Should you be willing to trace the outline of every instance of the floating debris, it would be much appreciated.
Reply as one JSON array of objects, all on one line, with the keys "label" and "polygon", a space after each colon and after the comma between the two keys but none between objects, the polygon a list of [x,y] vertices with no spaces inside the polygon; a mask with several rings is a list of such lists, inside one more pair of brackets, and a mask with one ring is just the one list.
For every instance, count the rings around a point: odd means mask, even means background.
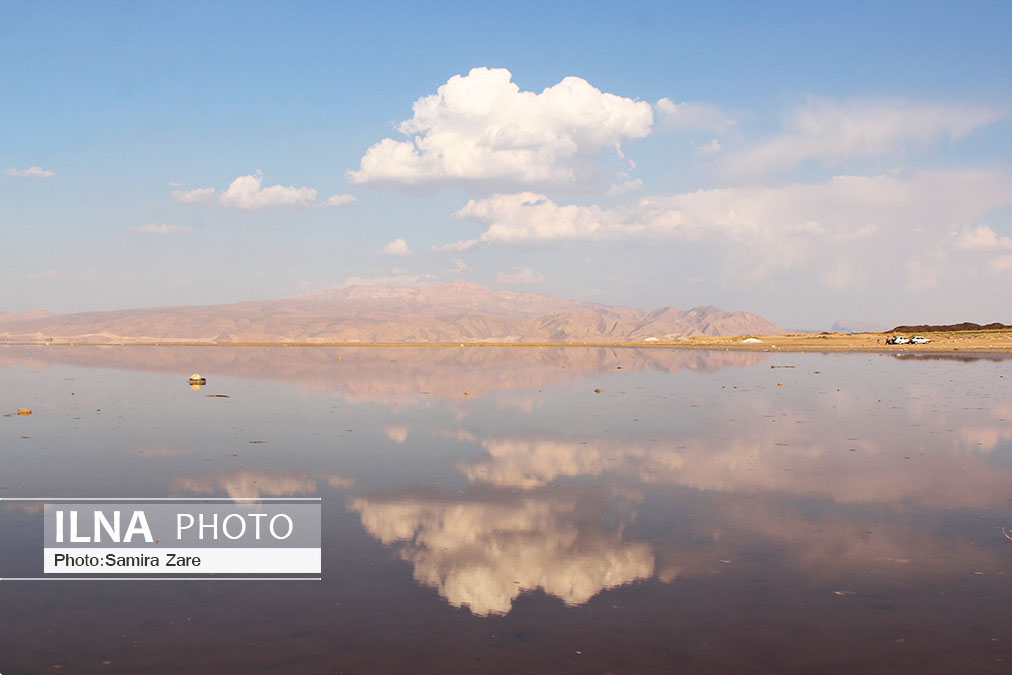
[{"label": "floating debris", "polygon": [[600,388],[596,388],[592,391],[594,391],[594,393],[601,393],[601,389]]},{"label": "floating debris", "polygon": [[199,390],[202,386],[206,384],[206,379],[198,373],[195,373],[190,376],[188,382],[191,388],[195,390]]},{"label": "floating debris", "polygon": [[204,396],[212,398],[230,398],[230,396],[229,395],[221,394],[209,394]]},{"label": "floating debris", "polygon": [[29,408],[18,408],[17,411],[17,415],[22,416],[29,416],[32,414],[32,410]]},{"label": "floating debris", "polygon": [[1008,541],[1012,542],[1012,534],[1010,534],[1003,526],[1002,528],[1002,532]]}]

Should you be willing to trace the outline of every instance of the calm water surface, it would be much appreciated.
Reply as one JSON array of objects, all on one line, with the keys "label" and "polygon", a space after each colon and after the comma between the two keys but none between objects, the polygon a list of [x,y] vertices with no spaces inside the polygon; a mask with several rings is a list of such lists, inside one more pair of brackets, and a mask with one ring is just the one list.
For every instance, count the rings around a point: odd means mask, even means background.
[{"label": "calm water surface", "polygon": [[[0,496],[320,496],[323,504],[323,582],[0,582],[0,672],[255,672],[894,673],[1012,673],[1012,548],[1001,531],[1012,527],[1012,360],[1003,358],[568,348],[114,348],[0,347],[0,413],[31,407],[31,417],[0,417]],[[40,576],[42,529],[38,504],[0,502],[0,576]],[[194,392],[185,381],[194,370],[208,378],[207,386]]]}]

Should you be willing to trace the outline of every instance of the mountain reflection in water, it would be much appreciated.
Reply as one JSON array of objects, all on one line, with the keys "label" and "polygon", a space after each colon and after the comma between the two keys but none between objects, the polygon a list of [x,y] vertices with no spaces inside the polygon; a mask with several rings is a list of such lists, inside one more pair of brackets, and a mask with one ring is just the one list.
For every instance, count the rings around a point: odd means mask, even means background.
[{"label": "mountain reflection in water", "polygon": [[407,396],[428,395],[456,399],[498,391],[538,388],[557,382],[572,381],[594,375],[610,374],[619,367],[631,371],[654,371],[672,373],[684,370],[705,372],[753,366],[769,356],[760,352],[578,347],[571,348],[493,347],[172,347],[143,346],[121,347],[84,346],[78,347],[0,346],[0,367],[17,364],[39,370],[62,364],[99,368],[127,369],[148,372],[203,373],[213,386],[216,377],[225,376],[280,381],[341,394],[351,401],[369,400],[395,402]]}]

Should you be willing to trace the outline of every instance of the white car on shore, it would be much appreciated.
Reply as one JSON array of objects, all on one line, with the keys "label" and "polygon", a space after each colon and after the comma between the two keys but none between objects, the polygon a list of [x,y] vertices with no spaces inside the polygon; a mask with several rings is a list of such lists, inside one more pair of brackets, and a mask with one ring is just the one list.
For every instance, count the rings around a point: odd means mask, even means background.
[{"label": "white car on shore", "polygon": [[894,335],[886,338],[886,344],[928,344],[931,340],[922,336],[917,335],[910,338],[899,335]]}]

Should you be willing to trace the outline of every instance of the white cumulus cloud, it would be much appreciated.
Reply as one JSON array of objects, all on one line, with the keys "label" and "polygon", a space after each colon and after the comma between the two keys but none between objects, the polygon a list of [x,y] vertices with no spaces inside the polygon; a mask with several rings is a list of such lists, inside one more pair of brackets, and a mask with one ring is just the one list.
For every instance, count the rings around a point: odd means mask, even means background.
[{"label": "white cumulus cloud", "polygon": [[398,238],[383,246],[382,253],[389,256],[409,256],[413,254],[404,238]]},{"label": "white cumulus cloud", "polygon": [[[246,210],[257,210],[278,207],[303,208],[320,205],[316,202],[317,192],[314,188],[277,185],[263,187],[263,175],[259,170],[256,174],[240,176],[233,180],[226,190],[219,191],[212,187],[173,191],[171,195],[174,200],[181,203],[203,204],[235,208]],[[334,195],[321,204],[325,206],[337,206],[354,201],[353,195]]]},{"label": "white cumulus cloud", "polygon": [[513,184],[549,183],[563,185],[595,184],[601,180],[600,154],[608,149],[621,156],[621,141],[647,136],[654,120],[651,104],[600,91],[580,77],[568,77],[539,93],[520,90],[507,69],[473,68],[466,76],[456,75],[438,88],[436,93],[419,99],[413,104],[413,116],[396,127],[408,140],[383,139],[367,150],[357,171],[347,172],[352,184],[426,185],[461,181],[484,181]]},{"label": "white cumulus cloud", "polygon": [[535,271],[530,267],[524,267],[512,273],[500,272],[497,277],[497,282],[501,284],[525,285],[542,283],[544,280],[544,275]]},{"label": "white cumulus cloud", "polygon": [[901,251],[917,228],[942,240],[953,228],[972,221],[989,211],[1012,203],[1012,194],[1007,187],[1012,179],[1008,173],[984,170],[921,172],[910,176],[838,176],[823,182],[772,187],[758,186],[704,190],[641,200],[633,205],[608,209],[595,205],[562,205],[538,193],[497,194],[487,198],[470,201],[454,215],[477,222],[487,229],[477,237],[446,245],[442,250],[463,250],[479,244],[515,244],[573,240],[596,241],[645,239],[713,243],[738,252],[742,268],[750,268],[759,276],[821,260],[824,268],[849,249],[856,264],[865,265],[869,240],[889,241]]},{"label": "white cumulus cloud", "polygon": [[26,169],[7,168],[5,172],[8,176],[17,177],[48,178],[55,175],[55,171],[43,169],[38,166],[31,166]]},{"label": "white cumulus cloud", "polygon": [[[853,234],[891,224],[915,225],[919,222],[961,223],[993,208],[1012,203],[1012,194],[1005,188],[1012,177],[1003,172],[968,170],[918,173],[906,178],[888,175],[872,176],[838,176],[824,182],[795,184],[779,187],[757,186],[701,190],[669,196],[643,199],[633,206],[606,209],[596,205],[559,205],[544,195],[530,192],[503,194],[470,201],[453,216],[468,219],[489,226],[473,243],[511,243],[562,240],[595,240],[652,238],[697,239],[712,233],[739,240],[780,232],[800,234]],[[467,247],[471,239],[444,247]]]},{"label": "white cumulus cloud", "polygon": [[926,145],[945,139],[959,139],[1006,116],[1006,111],[983,106],[945,104],[896,100],[862,100],[840,101],[812,97],[806,104],[787,113],[783,120],[783,131],[773,137],[733,154],[728,160],[728,167],[734,171],[753,173],[788,169],[809,160],[816,160],[828,166],[850,159],[879,157],[911,145]]}]

